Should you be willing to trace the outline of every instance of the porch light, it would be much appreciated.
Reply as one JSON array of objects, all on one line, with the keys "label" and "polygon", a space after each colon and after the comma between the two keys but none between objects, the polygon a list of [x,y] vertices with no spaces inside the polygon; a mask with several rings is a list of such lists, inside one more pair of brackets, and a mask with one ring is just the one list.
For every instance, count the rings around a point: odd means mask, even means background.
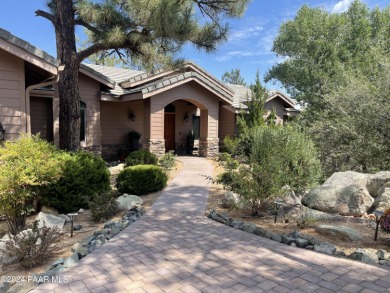
[{"label": "porch light", "polygon": [[5,132],[6,132],[1,123],[0,124],[0,140],[4,140],[5,138]]},{"label": "porch light", "polygon": [[130,110],[128,114],[128,116],[131,121],[135,121],[135,116],[132,110]]},{"label": "porch light", "polygon": [[189,117],[187,113],[187,111],[184,116],[184,121],[187,122],[189,121]]}]

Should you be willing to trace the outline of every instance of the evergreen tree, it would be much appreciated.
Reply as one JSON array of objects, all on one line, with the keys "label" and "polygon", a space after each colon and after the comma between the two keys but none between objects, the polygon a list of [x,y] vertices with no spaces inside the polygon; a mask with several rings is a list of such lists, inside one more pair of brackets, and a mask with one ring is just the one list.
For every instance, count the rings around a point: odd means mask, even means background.
[{"label": "evergreen tree", "polygon": [[246,86],[246,84],[243,77],[242,77],[240,73],[240,69],[236,68],[237,69],[232,69],[229,73],[228,71],[223,74],[222,76],[222,80],[224,83],[237,85],[241,85]]}]

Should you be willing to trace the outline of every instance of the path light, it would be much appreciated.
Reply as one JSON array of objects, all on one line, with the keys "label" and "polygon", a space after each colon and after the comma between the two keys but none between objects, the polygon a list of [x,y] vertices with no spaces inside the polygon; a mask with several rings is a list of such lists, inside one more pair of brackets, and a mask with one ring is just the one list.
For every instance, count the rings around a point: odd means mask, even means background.
[{"label": "path light", "polygon": [[281,207],[284,206],[284,203],[276,201],[274,201],[275,214],[274,223],[278,222],[277,221],[277,219],[278,213]]},{"label": "path light", "polygon": [[71,237],[73,237],[74,224],[74,220],[78,214],[79,213],[68,213],[67,215],[69,216],[71,223]]},{"label": "path light", "polygon": [[374,212],[376,224],[375,232],[374,241],[377,241],[377,238],[379,226],[380,221],[384,214],[384,213],[380,211],[376,211]]},{"label": "path light", "polygon": [[0,140],[4,140],[5,138],[5,130],[0,122]]}]

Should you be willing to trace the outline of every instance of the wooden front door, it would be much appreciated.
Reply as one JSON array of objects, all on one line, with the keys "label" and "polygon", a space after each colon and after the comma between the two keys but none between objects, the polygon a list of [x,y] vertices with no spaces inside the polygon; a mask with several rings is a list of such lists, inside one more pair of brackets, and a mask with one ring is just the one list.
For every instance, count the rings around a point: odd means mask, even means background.
[{"label": "wooden front door", "polygon": [[175,116],[177,116],[173,113],[165,113],[164,126],[164,130],[165,148],[166,153],[170,150],[175,150]]},{"label": "wooden front door", "polygon": [[54,142],[53,129],[53,102],[51,98],[37,97],[31,97],[30,100],[31,126],[31,130],[32,134],[40,133],[40,137],[50,142]]}]

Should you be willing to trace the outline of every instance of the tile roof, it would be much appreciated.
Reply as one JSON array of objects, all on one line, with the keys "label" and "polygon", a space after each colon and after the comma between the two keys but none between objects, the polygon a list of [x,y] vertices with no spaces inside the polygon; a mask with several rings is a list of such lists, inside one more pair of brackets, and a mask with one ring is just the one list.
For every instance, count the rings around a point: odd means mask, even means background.
[{"label": "tile roof", "polygon": [[0,28],[0,38],[5,40],[10,43],[43,60],[50,64],[55,66],[59,66],[60,65],[60,61],[47,53],[44,51],[32,45],[28,42],[13,35],[9,32],[5,30]]}]

